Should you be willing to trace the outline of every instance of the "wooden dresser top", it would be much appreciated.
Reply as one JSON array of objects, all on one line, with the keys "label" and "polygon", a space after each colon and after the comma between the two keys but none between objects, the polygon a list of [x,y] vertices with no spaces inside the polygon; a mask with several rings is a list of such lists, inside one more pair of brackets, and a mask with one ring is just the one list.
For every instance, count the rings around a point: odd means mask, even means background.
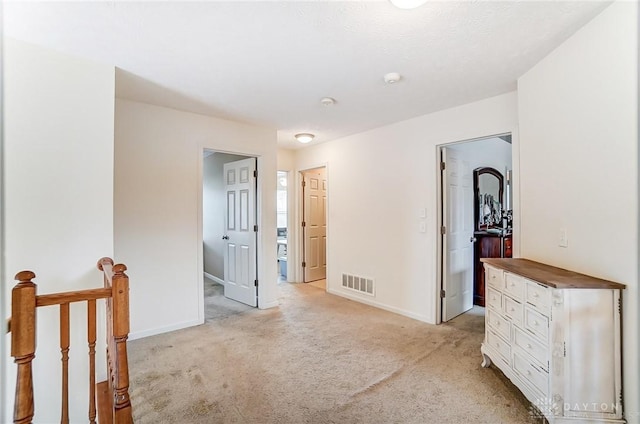
[{"label": "wooden dresser top", "polygon": [[480,260],[487,264],[522,276],[553,288],[564,289],[579,288],[602,289],[624,289],[626,285],[606,280],[597,278],[556,267],[521,258],[481,258]]}]

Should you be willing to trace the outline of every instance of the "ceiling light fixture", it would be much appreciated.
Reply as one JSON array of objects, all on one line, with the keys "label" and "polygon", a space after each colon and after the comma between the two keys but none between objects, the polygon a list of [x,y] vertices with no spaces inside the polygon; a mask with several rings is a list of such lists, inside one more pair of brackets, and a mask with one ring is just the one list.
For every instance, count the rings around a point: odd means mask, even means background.
[{"label": "ceiling light fixture", "polygon": [[413,9],[418,7],[421,6],[427,2],[427,0],[390,0],[391,4],[392,4],[396,7],[402,9]]},{"label": "ceiling light fixture", "polygon": [[385,83],[389,84],[393,84],[397,82],[401,79],[401,75],[399,73],[395,72],[391,72],[384,75],[384,79]]},{"label": "ceiling light fixture", "polygon": [[336,103],[335,99],[334,99],[330,97],[325,97],[320,100],[320,101],[322,105],[326,106],[330,106],[335,104]]},{"label": "ceiling light fixture", "polygon": [[314,138],[315,137],[313,134],[307,133],[299,133],[294,136],[298,142],[305,144],[311,142]]}]

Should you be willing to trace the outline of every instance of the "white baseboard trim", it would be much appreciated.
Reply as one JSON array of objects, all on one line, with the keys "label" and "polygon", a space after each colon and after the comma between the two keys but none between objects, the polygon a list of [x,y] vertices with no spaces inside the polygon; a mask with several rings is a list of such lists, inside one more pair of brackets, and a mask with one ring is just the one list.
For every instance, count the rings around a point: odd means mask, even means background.
[{"label": "white baseboard trim", "polygon": [[348,292],[327,288],[327,292],[331,294],[346,298],[354,301],[372,306],[381,309],[391,312],[417,320],[425,323],[434,324],[427,316],[416,314],[410,311],[409,311],[384,304],[368,298],[359,297]]},{"label": "white baseboard trim", "polygon": [[276,300],[273,301],[264,303],[259,305],[259,309],[267,309],[277,307],[279,306],[279,302]]},{"label": "white baseboard trim", "polygon": [[134,340],[168,332],[186,328],[203,324],[205,322],[202,320],[191,320],[169,325],[167,326],[154,328],[131,333],[129,335],[128,340]]},{"label": "white baseboard trim", "polygon": [[210,279],[219,284],[224,286],[224,280],[221,279],[206,272],[204,272],[204,276]]}]

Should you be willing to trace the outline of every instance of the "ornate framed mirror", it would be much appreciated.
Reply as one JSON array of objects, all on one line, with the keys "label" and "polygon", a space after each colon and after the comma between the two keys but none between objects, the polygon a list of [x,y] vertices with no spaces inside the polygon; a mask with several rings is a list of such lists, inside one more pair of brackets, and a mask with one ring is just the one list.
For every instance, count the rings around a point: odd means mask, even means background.
[{"label": "ornate framed mirror", "polygon": [[474,198],[474,213],[475,231],[483,231],[495,227],[502,227],[502,214],[504,198],[504,176],[497,170],[490,167],[480,167],[473,170]]}]

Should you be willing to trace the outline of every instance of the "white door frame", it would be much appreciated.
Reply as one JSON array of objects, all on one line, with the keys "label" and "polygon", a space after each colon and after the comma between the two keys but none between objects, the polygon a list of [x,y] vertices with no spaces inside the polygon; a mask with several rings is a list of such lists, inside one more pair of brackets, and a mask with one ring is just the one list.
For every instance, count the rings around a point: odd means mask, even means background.
[{"label": "white door frame", "polygon": [[[295,202],[295,224],[292,229],[295,231],[295,246],[288,246],[288,252],[294,251],[296,256],[291,259],[295,261],[295,281],[299,282],[303,282],[303,271],[302,262],[303,258],[304,236],[302,229],[303,213],[303,206],[304,200],[302,187],[303,173],[307,171],[319,168],[325,168],[325,175],[327,182],[327,211],[326,218],[327,236],[326,251],[325,253],[327,262],[326,271],[326,280],[325,291],[330,292],[329,284],[330,268],[329,252],[330,236],[330,186],[329,167],[328,163],[319,163],[321,164],[306,166],[305,168],[297,169],[295,175],[296,193]],[[293,233],[290,241],[294,240]]]},{"label": "white door frame", "polygon": [[436,211],[437,215],[436,226],[433,233],[436,234],[436,280],[434,297],[436,304],[436,324],[442,324],[442,300],[440,296],[443,280],[443,246],[442,237],[440,230],[443,224],[442,207],[443,196],[442,195],[442,180],[440,167],[441,153],[443,148],[459,144],[487,139],[500,136],[511,135],[512,139],[512,204],[513,212],[512,249],[514,258],[520,256],[520,205],[519,176],[520,172],[519,167],[519,144],[518,131],[517,128],[510,131],[495,134],[439,144],[435,146],[436,194]]},{"label": "white door frame", "polygon": [[264,187],[263,183],[264,179],[264,165],[262,156],[256,152],[246,151],[230,151],[200,146],[198,152],[198,160],[197,162],[198,176],[197,199],[198,197],[197,218],[198,233],[197,242],[197,257],[196,261],[197,273],[199,279],[198,290],[198,321],[204,324],[204,280],[203,237],[203,197],[202,193],[203,187],[203,157],[204,151],[208,151],[245,156],[249,158],[255,158],[257,162],[256,168],[258,172],[258,178],[256,186],[256,223],[258,227],[256,246],[257,265],[256,272],[256,277],[259,281],[257,296],[258,308],[266,308],[274,305],[267,305],[265,301],[266,297],[264,280],[267,279],[262,277],[265,273],[263,272],[265,264],[263,246],[262,248],[263,231],[261,219],[263,207]]}]

